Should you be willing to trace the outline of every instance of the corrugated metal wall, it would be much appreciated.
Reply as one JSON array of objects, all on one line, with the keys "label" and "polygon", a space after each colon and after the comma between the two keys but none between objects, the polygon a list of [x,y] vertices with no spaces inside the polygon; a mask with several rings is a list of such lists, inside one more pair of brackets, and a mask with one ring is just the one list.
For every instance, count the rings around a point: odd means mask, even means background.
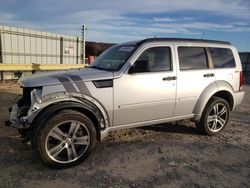
[{"label": "corrugated metal wall", "polygon": [[5,26],[0,26],[0,52],[1,54],[0,63],[13,64],[33,64],[31,63],[40,64],[77,64],[82,63],[81,57],[82,53],[81,46],[82,48],[82,41],[77,37],[58,34],[46,32],[37,31],[29,29]]}]

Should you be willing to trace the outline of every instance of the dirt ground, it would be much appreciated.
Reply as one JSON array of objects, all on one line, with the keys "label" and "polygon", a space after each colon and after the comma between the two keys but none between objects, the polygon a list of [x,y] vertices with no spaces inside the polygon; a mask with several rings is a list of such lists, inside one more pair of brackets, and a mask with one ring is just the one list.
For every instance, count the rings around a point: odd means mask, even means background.
[{"label": "dirt ground", "polygon": [[11,82],[4,84],[0,84],[0,187],[69,187],[250,187],[250,86],[245,86],[246,96],[243,103],[232,115],[231,121],[221,135],[215,137],[203,136],[198,133],[193,122],[185,121],[143,128],[126,130],[114,132],[102,143],[99,144],[91,155],[86,161],[75,167],[64,170],[54,170],[42,164],[29,144],[22,144],[22,140],[16,130],[12,128],[5,127],[4,123],[9,117],[8,108],[14,99],[21,91],[17,84]]}]

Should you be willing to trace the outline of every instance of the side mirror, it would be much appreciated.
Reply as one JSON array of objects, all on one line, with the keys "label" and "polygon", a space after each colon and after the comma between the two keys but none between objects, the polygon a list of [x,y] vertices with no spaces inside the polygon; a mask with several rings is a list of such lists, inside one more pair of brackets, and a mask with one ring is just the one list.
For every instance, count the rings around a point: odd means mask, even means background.
[{"label": "side mirror", "polygon": [[136,61],[130,68],[128,73],[130,74],[137,73],[145,72],[149,72],[149,62],[145,60],[138,60],[140,61]]}]

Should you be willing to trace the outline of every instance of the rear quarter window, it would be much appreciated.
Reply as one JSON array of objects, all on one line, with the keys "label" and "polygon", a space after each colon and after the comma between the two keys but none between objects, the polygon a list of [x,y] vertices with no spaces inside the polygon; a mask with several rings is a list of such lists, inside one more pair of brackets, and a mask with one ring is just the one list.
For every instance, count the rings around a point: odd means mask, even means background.
[{"label": "rear quarter window", "polygon": [[231,68],[236,66],[235,60],[233,54],[231,50],[226,48],[209,48],[212,57],[214,68]]}]

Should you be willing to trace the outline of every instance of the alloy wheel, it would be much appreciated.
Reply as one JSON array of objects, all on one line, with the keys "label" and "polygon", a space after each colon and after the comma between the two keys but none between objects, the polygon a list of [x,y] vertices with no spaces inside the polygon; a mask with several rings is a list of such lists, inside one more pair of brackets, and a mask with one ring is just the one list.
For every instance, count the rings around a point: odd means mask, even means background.
[{"label": "alloy wheel", "polygon": [[227,121],[228,115],[228,111],[225,105],[221,103],[216,103],[211,109],[208,115],[207,119],[207,123],[209,130],[213,132],[217,132],[221,130],[223,128]]},{"label": "alloy wheel", "polygon": [[81,122],[73,120],[69,120],[71,121],[65,121],[53,127],[48,134],[46,138],[45,147],[47,153],[50,158],[55,161],[61,163],[69,163],[77,160],[78,159],[85,153],[89,146],[90,142],[90,134],[86,126]]}]

